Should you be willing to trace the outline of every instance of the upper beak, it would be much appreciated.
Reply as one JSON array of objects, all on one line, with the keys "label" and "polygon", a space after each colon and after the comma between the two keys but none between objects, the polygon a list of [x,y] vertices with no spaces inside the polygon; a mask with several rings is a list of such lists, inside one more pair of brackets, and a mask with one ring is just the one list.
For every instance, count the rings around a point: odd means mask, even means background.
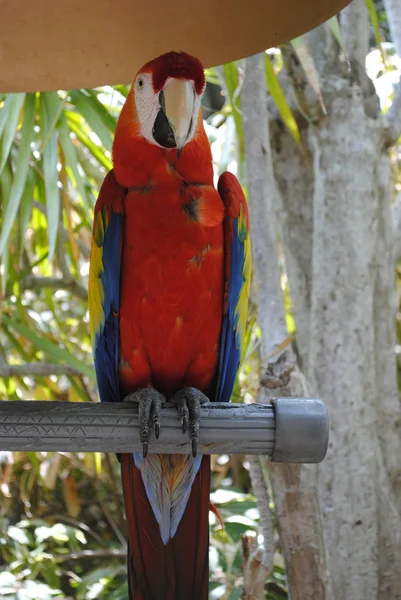
[{"label": "upper beak", "polygon": [[194,109],[195,93],[192,81],[183,79],[171,78],[165,85],[163,89],[163,94],[161,97],[161,107],[166,116],[174,135],[178,152],[178,158],[191,130]]}]

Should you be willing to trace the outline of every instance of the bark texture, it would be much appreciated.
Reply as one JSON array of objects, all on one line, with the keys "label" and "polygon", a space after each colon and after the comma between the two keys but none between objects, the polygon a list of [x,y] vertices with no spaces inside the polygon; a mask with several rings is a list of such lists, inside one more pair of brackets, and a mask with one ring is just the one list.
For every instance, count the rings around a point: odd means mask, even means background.
[{"label": "bark texture", "polygon": [[393,527],[400,528],[397,521],[386,527],[393,512],[388,504],[389,496],[378,484],[386,479],[379,439],[379,394],[376,364],[375,316],[374,311],[377,270],[376,254],[378,239],[378,201],[377,170],[380,157],[377,151],[377,124],[367,120],[359,90],[350,90],[347,80],[335,79],[326,82],[325,97],[330,109],[328,115],[311,134],[314,151],[314,175],[315,181],[312,273],[313,287],[311,309],[310,352],[310,376],[313,386],[327,402],[330,414],[331,438],[328,457],[319,469],[327,545],[332,561],[336,595],[353,598],[378,597],[382,575],[378,569],[377,556],[385,552],[387,556],[386,563],[394,565],[394,582],[390,597],[400,598],[401,583],[395,567],[400,558],[398,540],[385,539]]},{"label": "bark texture", "polygon": [[[296,57],[290,48],[284,49],[286,76],[283,80],[302,132],[303,150],[298,147],[284,128],[275,111],[271,111],[270,135],[275,178],[280,192],[276,212],[281,229],[292,301],[297,330],[297,345],[313,394],[319,394],[327,404],[330,417],[330,442],[328,456],[318,468],[318,474],[326,545],[332,577],[335,598],[370,599],[401,599],[401,536],[400,405],[397,386],[395,354],[394,250],[390,202],[391,196],[390,164],[383,145],[383,136],[389,133],[388,123],[380,114],[373,87],[363,68],[366,51],[366,8],[361,0],[355,0],[341,15],[341,24],[349,55],[350,69],[339,56],[340,52],[326,28],[321,27],[307,36],[307,47],[315,61],[327,114],[318,113],[318,103],[305,80]],[[393,135],[399,130],[400,124],[393,109],[391,124]],[[401,9],[399,0],[387,0],[398,13]]]},{"label": "bark texture", "polygon": [[369,47],[369,21],[367,8],[365,0],[354,0],[341,12],[341,29],[344,42],[347,49],[348,55],[351,60],[357,60],[362,67],[364,67],[366,57]]},{"label": "bark texture", "polygon": [[[401,85],[399,84],[396,89],[393,102],[387,114],[386,125],[383,132],[383,137],[384,145],[388,146],[396,142],[401,133]],[[401,57],[401,3],[397,0],[384,0],[384,4],[390,28],[391,36],[395,46],[396,51],[399,57]]]},{"label": "bark texture", "polygon": [[264,553],[257,543],[256,537],[244,535],[242,539],[243,571],[244,583],[241,600],[258,600],[265,598],[265,582],[270,573],[263,556]]},{"label": "bark texture", "polygon": [[[258,319],[262,332],[262,371],[261,386],[258,401],[268,401],[271,397],[296,395],[306,392],[304,380],[299,370],[291,345],[284,346],[288,337],[285,319],[277,252],[276,225],[272,208],[277,199],[278,192],[272,169],[272,162],[268,131],[268,121],[264,72],[264,54],[245,59],[245,76],[241,99],[244,124],[244,136],[247,161],[247,173],[254,267],[254,276],[256,281],[255,300],[257,305]],[[310,466],[269,464],[269,468],[282,547],[287,569],[290,595],[292,600],[309,600],[332,599],[331,585],[327,572],[316,481],[316,468]]]},{"label": "bark texture", "polygon": [[[260,457],[255,455],[248,455],[247,459],[249,463],[250,476],[253,490],[257,500],[257,504],[260,516],[260,532],[264,537],[263,552],[261,555],[259,571],[257,579],[260,580],[261,578],[265,581],[267,577],[271,574],[273,569],[274,549],[273,517],[269,506],[270,502],[269,493],[266,484],[261,463]],[[249,591],[245,580],[244,585],[245,590],[254,593],[253,589]],[[262,577],[260,571],[263,568],[265,570]],[[264,584],[261,588],[264,589]]]},{"label": "bark texture", "polygon": [[401,3],[397,0],[384,0],[384,5],[387,15],[392,39],[395,45],[396,53],[397,51],[398,56],[401,56]]}]

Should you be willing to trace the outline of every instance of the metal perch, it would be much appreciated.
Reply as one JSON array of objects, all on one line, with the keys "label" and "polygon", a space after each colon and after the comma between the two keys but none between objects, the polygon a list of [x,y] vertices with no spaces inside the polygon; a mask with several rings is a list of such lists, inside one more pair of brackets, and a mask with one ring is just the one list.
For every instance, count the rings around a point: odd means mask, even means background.
[{"label": "metal perch", "polygon": [[[328,418],[326,408],[321,400],[305,398],[276,398],[269,404],[224,404],[212,403],[202,406],[198,452],[204,454],[264,454],[279,462],[314,463],[322,461],[327,451],[328,439]],[[69,451],[142,452],[142,447],[139,438],[138,409],[134,403],[74,403],[54,401],[10,401],[0,403],[0,450],[19,451]],[[171,453],[190,454],[191,450],[188,436],[182,432],[175,406],[167,403],[162,407],[160,439],[151,438],[149,450],[155,453]]]}]

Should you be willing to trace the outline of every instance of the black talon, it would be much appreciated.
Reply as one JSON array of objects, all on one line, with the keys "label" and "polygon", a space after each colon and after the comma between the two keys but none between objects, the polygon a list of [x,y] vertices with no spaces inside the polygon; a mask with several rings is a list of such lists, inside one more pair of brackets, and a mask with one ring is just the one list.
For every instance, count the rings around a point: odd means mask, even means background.
[{"label": "black talon", "polygon": [[182,399],[182,397],[177,397],[177,411],[178,413],[179,411],[182,428],[182,432],[185,433],[187,429],[189,417],[189,412],[185,400]]},{"label": "black talon", "polygon": [[209,401],[207,397],[199,390],[194,388],[184,388],[176,393],[171,400],[177,404],[177,410],[180,416],[182,427],[182,432],[185,433],[189,427],[189,437],[191,445],[193,459],[197,454],[198,437],[200,424],[200,409],[201,405]]},{"label": "black talon", "polygon": [[153,388],[143,388],[126,396],[123,400],[138,403],[139,407],[138,410],[139,430],[140,428],[139,436],[143,451],[143,458],[147,457],[151,430],[153,428],[157,440],[160,434],[160,413],[162,404],[165,400],[163,395]]}]

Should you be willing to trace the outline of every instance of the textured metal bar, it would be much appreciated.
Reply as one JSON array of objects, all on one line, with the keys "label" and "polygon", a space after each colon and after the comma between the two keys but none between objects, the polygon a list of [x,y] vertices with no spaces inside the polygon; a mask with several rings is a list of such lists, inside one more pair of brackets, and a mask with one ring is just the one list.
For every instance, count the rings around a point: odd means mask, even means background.
[{"label": "textured metal bar", "polygon": [[[99,403],[95,404],[46,401],[9,401],[0,403],[0,450],[21,451],[92,451],[115,452],[141,452],[142,448],[139,439],[138,410],[134,403]],[[315,422],[310,429],[316,438],[316,412],[322,414],[321,401],[313,400],[318,403],[317,410],[310,405],[309,415],[305,414],[305,399],[280,399],[275,410],[271,404],[224,404],[212,403],[202,406],[198,452],[204,454],[262,454],[270,456],[275,453],[276,423],[275,411],[280,403],[292,400],[290,414],[295,424],[298,410],[301,418]],[[148,450],[155,453],[179,453],[186,454],[191,452],[188,435],[182,433],[175,406],[167,403],[162,407],[160,436],[157,441],[153,435]],[[315,442],[308,445],[304,438],[304,429],[295,427],[293,439],[287,426],[289,415],[282,420],[284,431],[280,438],[289,448],[285,455],[286,462],[297,462],[297,435],[300,443],[300,454],[304,462],[314,462],[317,456],[321,461],[328,443],[324,438],[327,424],[321,422],[323,444],[317,452]]]},{"label": "textured metal bar", "polygon": [[[141,452],[142,448],[139,439],[138,410],[136,405],[130,402],[116,403],[98,403],[94,404],[45,401],[9,401],[0,403],[0,450],[19,450],[131,452]],[[201,409],[201,422],[198,451],[205,454],[226,453],[232,454],[237,453],[271,454],[273,450],[275,431],[273,406],[267,405],[210,404]],[[157,441],[154,436],[150,439],[149,452],[160,453],[191,453],[188,434],[183,434],[175,406],[167,404],[162,407],[160,436]]]}]

